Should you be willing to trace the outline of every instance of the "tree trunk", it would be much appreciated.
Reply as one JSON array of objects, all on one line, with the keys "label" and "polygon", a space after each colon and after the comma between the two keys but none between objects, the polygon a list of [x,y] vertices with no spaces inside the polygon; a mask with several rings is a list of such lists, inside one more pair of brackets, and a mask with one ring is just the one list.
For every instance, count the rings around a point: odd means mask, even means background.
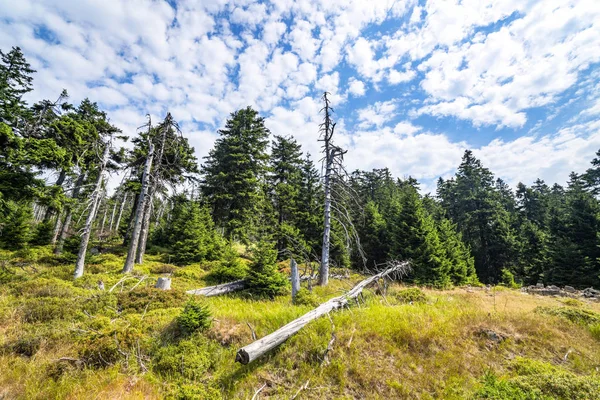
[{"label": "tree trunk", "polygon": [[130,273],[133,269],[135,259],[142,226],[143,215],[145,206],[151,168],[153,159],[154,149],[153,143],[149,139],[149,150],[142,177],[142,186],[135,215],[135,219],[126,260],[123,269],[122,273]]},{"label": "tree trunk", "polygon": [[331,154],[333,150],[326,149],[327,153],[326,158],[326,173],[324,179],[325,192],[324,207],[324,227],[322,247],[322,254],[321,263],[319,271],[319,284],[324,286],[328,284],[329,276],[329,262],[330,244],[331,222],[331,177],[332,159]]},{"label": "tree trunk", "polygon": [[349,301],[358,297],[367,286],[393,273],[403,275],[408,271],[409,267],[408,262],[399,262],[384,271],[368,278],[362,281],[344,295],[331,299],[297,319],[292,321],[276,331],[240,349],[236,355],[236,361],[243,364],[247,364],[255,360],[281,344],[300,330],[310,322],[337,309],[339,309],[349,305]]},{"label": "tree trunk", "polygon": [[[72,218],[72,206],[68,206],[66,210],[65,220],[64,221],[61,228],[56,246],[54,250],[54,254],[58,255],[62,253],[63,246],[68,233],[70,226]],[[72,195],[72,200],[77,200],[81,186],[82,186],[85,179],[85,173],[80,173],[76,182]]]},{"label": "tree trunk", "polygon": [[90,237],[92,225],[99,203],[104,169],[108,160],[110,149],[110,144],[107,143],[102,159],[100,168],[92,197],[92,202],[91,209],[88,215],[85,225],[80,246],[75,268],[74,277],[76,279],[82,276],[84,271],[85,258]]},{"label": "tree trunk", "polygon": [[149,232],[150,219],[152,211],[153,199],[154,192],[151,190],[146,203],[142,224],[136,257],[135,263],[140,265],[143,261],[143,257],[145,253],[147,240]]},{"label": "tree trunk", "polygon": [[233,282],[212,286],[202,288],[188,291],[185,293],[189,294],[207,296],[205,297],[215,296],[241,290],[246,287],[246,280],[239,280]]},{"label": "tree trunk", "polygon": [[105,198],[104,205],[104,211],[100,229],[100,236],[102,236],[104,232],[104,230],[107,214],[107,207],[108,205],[107,200],[109,199]]},{"label": "tree trunk", "polygon": [[161,277],[159,277],[155,286],[155,288],[157,288],[163,290],[170,290],[171,288],[171,278]]},{"label": "tree trunk", "polygon": [[126,191],[123,196],[122,202],[120,207],[119,212],[116,223],[115,228],[115,229],[117,232],[118,233],[121,220],[123,211],[127,200],[128,194]]},{"label": "tree trunk", "polygon": [[50,244],[54,246],[56,244],[61,228],[62,213],[59,213],[56,218],[55,224],[53,230],[53,235]]},{"label": "tree trunk", "polygon": [[113,200],[113,207],[110,219],[109,228],[109,232],[112,236],[113,229],[114,219],[116,211],[117,205],[117,197],[115,196]]},{"label": "tree trunk", "polygon": [[132,207],[132,211],[129,217],[129,220],[127,225],[127,229],[124,236],[123,245],[128,245],[131,238],[132,233],[135,220],[136,211],[138,207],[140,195],[140,193],[136,193],[134,197],[134,199]]},{"label": "tree trunk", "polygon": [[292,297],[294,299],[296,295],[300,289],[300,280],[297,262],[296,262],[292,257],[290,261],[291,275]]}]

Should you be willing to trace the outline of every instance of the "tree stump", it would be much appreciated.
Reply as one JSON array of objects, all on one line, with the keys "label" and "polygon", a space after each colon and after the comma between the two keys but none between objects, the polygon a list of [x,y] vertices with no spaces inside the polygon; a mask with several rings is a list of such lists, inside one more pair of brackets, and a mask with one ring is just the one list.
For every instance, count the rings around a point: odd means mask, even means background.
[{"label": "tree stump", "polygon": [[171,278],[160,277],[157,282],[155,286],[155,288],[157,288],[163,290],[170,290],[171,286]]}]

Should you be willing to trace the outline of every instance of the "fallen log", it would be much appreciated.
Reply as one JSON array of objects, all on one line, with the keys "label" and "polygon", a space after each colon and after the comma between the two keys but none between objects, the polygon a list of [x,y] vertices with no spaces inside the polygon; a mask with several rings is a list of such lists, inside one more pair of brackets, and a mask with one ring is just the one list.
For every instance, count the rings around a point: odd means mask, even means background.
[{"label": "fallen log", "polygon": [[330,312],[348,305],[349,301],[358,297],[366,287],[373,283],[394,273],[401,276],[406,274],[410,269],[409,262],[394,262],[389,264],[389,268],[360,282],[347,293],[341,296],[331,299],[297,319],[292,321],[276,331],[238,350],[235,361],[245,364],[250,363],[281,344],[300,330],[310,322]]},{"label": "fallen log", "polygon": [[215,296],[241,290],[246,287],[246,280],[239,280],[233,282],[212,286],[187,291],[186,293],[196,295],[200,295],[208,297],[211,296]]},{"label": "fallen log", "polygon": [[[211,296],[216,296],[242,290],[246,288],[246,280],[240,280],[236,281],[197,289],[190,290],[186,292],[187,294],[200,295],[208,297]],[[315,280],[318,278],[316,276],[312,277],[310,276],[303,276],[298,279],[301,281],[310,280]],[[330,279],[344,279],[349,277],[346,275],[330,275]]]}]

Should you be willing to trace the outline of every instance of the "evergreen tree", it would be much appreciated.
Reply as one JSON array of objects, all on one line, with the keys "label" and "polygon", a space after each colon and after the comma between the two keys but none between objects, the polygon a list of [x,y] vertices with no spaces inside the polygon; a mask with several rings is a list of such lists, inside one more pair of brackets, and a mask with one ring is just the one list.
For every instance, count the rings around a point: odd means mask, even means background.
[{"label": "evergreen tree", "polygon": [[259,116],[257,111],[247,107],[232,114],[226,123],[225,128],[219,131],[220,136],[207,157],[202,169],[204,180],[202,188],[203,194],[210,205],[215,222],[224,228],[226,236],[249,240],[256,228],[256,218],[261,204],[264,200],[264,193],[261,189],[261,184],[264,180],[268,156],[266,152],[268,141],[269,130],[265,127],[263,118]]},{"label": "evergreen tree", "polygon": [[207,260],[216,260],[222,255],[224,247],[224,242],[220,235],[215,231],[212,219],[208,210],[206,207],[202,207],[195,201],[186,200],[188,201],[178,201],[175,205],[173,212],[175,216],[168,227],[172,248],[175,261],[182,263],[199,262]]},{"label": "evergreen tree", "polygon": [[23,120],[28,112],[26,102],[22,99],[24,95],[32,90],[32,83],[33,79],[31,75],[35,72],[25,58],[19,47],[14,47],[7,53],[0,51],[0,123],[4,123],[15,129],[23,128],[24,122]]},{"label": "evergreen tree", "polygon": [[260,240],[253,251],[253,260],[247,278],[247,286],[250,291],[256,295],[273,298],[284,291],[288,283],[286,277],[278,271],[276,262],[277,256],[277,252],[272,244],[264,240]]}]

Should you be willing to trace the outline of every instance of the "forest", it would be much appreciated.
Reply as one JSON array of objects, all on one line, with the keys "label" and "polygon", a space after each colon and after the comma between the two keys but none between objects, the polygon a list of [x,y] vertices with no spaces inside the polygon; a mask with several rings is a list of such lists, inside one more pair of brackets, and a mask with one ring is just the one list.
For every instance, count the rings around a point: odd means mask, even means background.
[{"label": "forest", "polygon": [[[121,242],[129,248],[123,272],[132,272],[134,265],[141,263],[148,247],[162,248],[170,253],[174,264],[218,260],[230,253],[232,244],[241,243],[277,255],[256,268],[272,271],[275,261],[293,257],[307,265],[324,264],[361,271],[375,271],[390,260],[412,260],[410,282],[442,288],[454,285],[503,283],[571,285],[579,288],[600,286],[600,209],[597,196],[600,191],[600,152],[583,174],[571,173],[566,187],[538,180],[530,186],[519,183],[515,191],[478,161],[471,151],[466,151],[454,177],[446,180],[439,178],[435,195],[420,193],[419,182],[411,177],[393,177],[387,168],[347,172],[342,161],[345,150],[335,146],[333,115],[327,102],[320,137],[324,154],[305,154],[290,132],[269,132],[258,112],[249,107],[232,112],[207,158],[198,161],[184,134],[169,112],[162,121],[148,121],[136,132],[122,133],[96,103],[86,98],[78,105],[69,104],[66,91],[55,100],[42,100],[30,106],[22,98],[31,91],[34,73],[18,47],[2,54],[0,111],[1,125],[0,244],[10,250],[50,244],[58,256],[64,252],[74,255],[74,277],[83,276],[86,254],[91,242]],[[216,273],[218,281],[234,280],[250,272],[231,268]],[[123,176],[113,192],[106,190],[108,177]],[[319,158],[323,162],[324,174],[319,173]],[[331,228],[324,239],[324,226]]]},{"label": "forest", "polygon": [[467,149],[453,177],[438,180],[436,193],[424,193],[416,178],[393,176],[388,168],[348,171],[343,158],[350,151],[336,145],[336,119],[330,93],[322,93],[321,122],[313,138],[322,147],[319,154],[307,154],[291,132],[270,132],[259,112],[250,106],[230,112],[206,158],[198,159],[183,130],[168,111],[161,121],[148,115],[135,132],[122,132],[92,98],[72,105],[67,92],[29,104],[24,100],[33,96],[34,71],[18,46],[0,55],[0,398],[29,399],[117,398],[130,399],[312,398],[503,399],[600,399],[598,347],[600,335],[600,261],[600,150],[585,172],[571,174],[566,186],[536,180],[533,185],[508,186]]}]

